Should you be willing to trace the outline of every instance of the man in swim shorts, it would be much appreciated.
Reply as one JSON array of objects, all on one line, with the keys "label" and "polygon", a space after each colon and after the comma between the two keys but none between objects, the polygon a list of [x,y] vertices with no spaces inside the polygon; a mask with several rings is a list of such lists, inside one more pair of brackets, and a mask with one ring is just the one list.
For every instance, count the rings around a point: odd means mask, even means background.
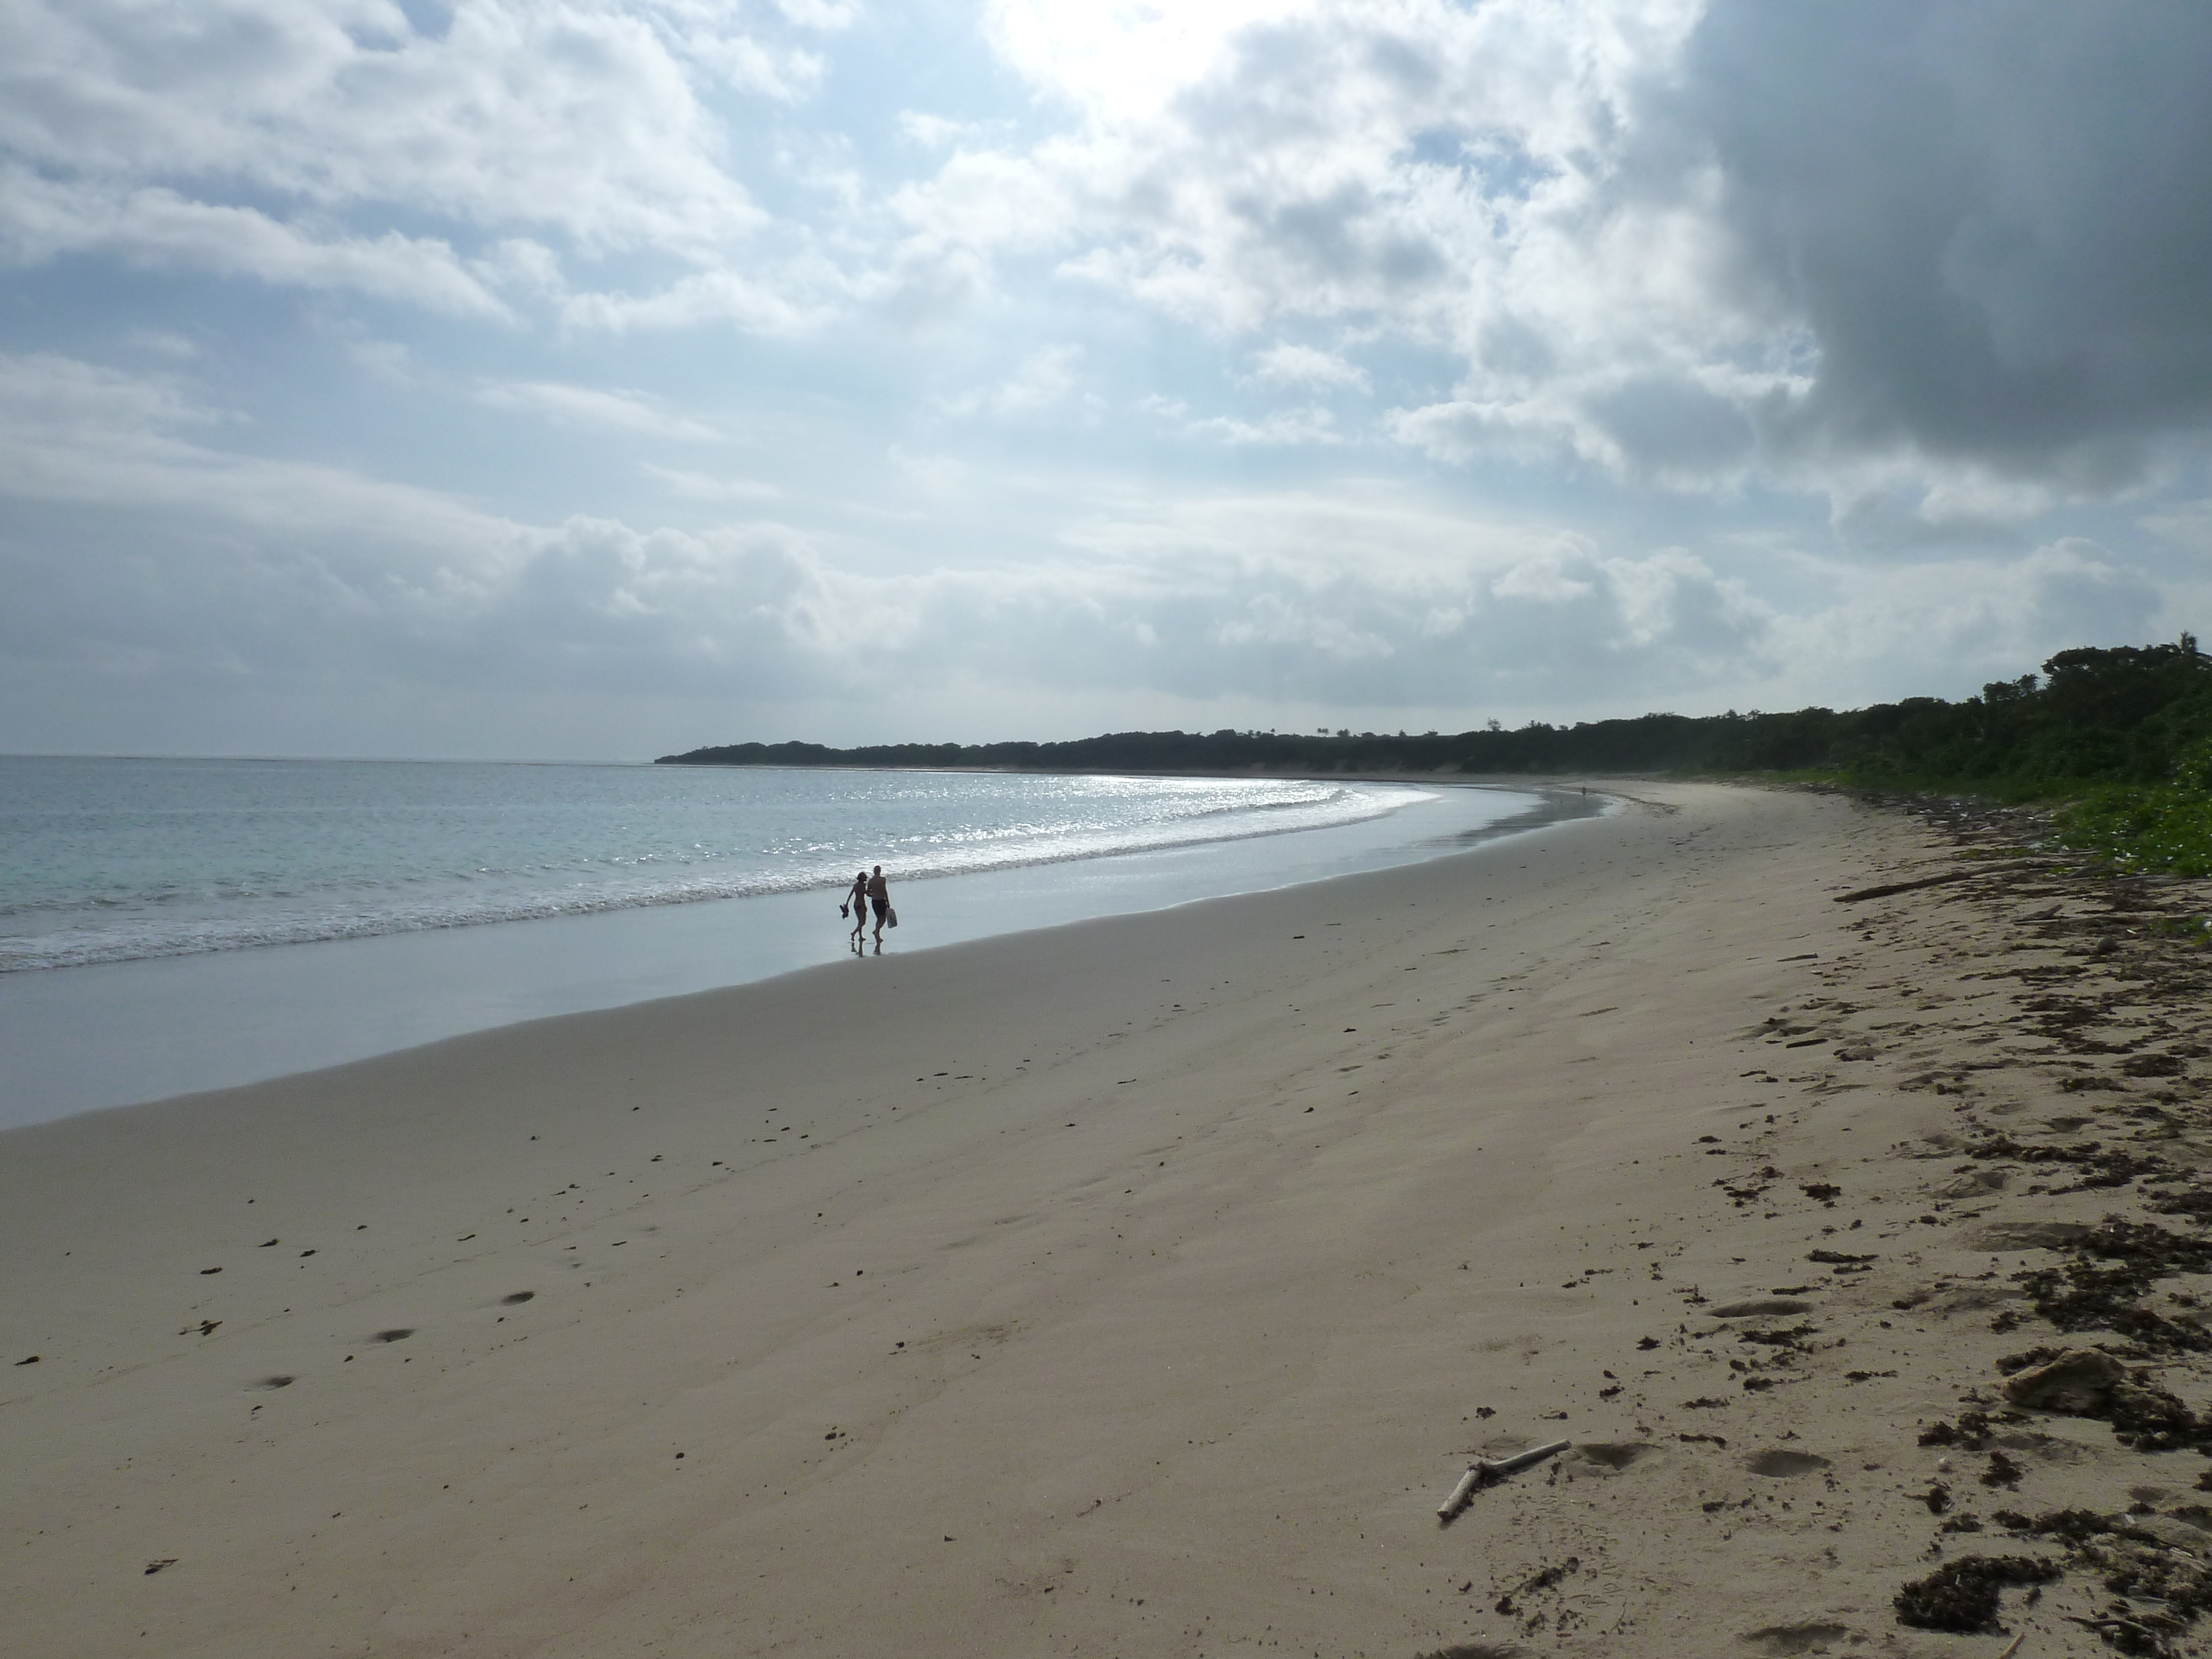
[{"label": "man in swim shorts", "polygon": [[866,891],[873,911],[875,943],[879,946],[890,907],[888,894],[888,885],[880,866],[875,866]]}]

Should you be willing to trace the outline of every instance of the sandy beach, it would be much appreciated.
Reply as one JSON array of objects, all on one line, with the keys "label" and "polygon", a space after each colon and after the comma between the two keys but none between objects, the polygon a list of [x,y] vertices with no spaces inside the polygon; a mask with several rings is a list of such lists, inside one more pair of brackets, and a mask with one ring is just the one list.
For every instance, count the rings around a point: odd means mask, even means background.
[{"label": "sandy beach", "polygon": [[[281,1081],[0,1134],[0,1488],[8,1652],[44,1659],[125,1656],[1321,1655],[1991,1654],[2011,1638],[1900,1627],[1898,1589],[1970,1551],[2050,1561],[2063,1575],[2002,1601],[2025,1656],[2103,1652],[2115,1595],[2062,1538],[2008,1532],[1996,1513],[2136,1509],[2144,1538],[2097,1546],[2187,1556],[2200,1455],[2126,1447],[2099,1417],[2004,1412],[1999,1359],[2036,1345],[2118,1344],[2112,1330],[2057,1334],[2030,1282],[2108,1213],[2197,1234],[2148,1207],[2192,1164],[2191,1019],[2139,964],[2164,935],[2014,860],[1974,864],[1957,828],[1812,793],[1625,782],[1626,810],[1425,865],[803,972],[750,986],[508,1028]],[[2186,1254],[2136,1297],[2171,1329],[2133,1328],[2166,1390],[2203,1401],[2185,1299],[2212,1283]],[[1435,1513],[1469,1461],[1558,1439],[1572,1449],[1484,1489],[1449,1527]],[[2094,981],[2101,1001],[2057,1036],[2045,1005]],[[1841,894],[1987,867],[1996,874],[1838,904]]]}]

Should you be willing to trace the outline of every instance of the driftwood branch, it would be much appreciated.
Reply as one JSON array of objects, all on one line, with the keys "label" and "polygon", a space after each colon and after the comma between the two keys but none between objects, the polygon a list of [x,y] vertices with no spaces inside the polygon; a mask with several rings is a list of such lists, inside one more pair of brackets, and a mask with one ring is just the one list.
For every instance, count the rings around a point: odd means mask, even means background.
[{"label": "driftwood branch", "polygon": [[1569,1449],[1572,1442],[1563,1439],[1538,1446],[1502,1459],[1480,1459],[1470,1465],[1437,1512],[1440,1522],[1447,1523],[1466,1507],[1477,1490],[1504,1476]]},{"label": "driftwood branch", "polygon": [[1997,873],[2008,873],[2043,867],[2039,861],[2015,861],[1957,871],[1910,881],[1881,884],[1836,896],[1832,902],[1841,903],[1855,902]]}]

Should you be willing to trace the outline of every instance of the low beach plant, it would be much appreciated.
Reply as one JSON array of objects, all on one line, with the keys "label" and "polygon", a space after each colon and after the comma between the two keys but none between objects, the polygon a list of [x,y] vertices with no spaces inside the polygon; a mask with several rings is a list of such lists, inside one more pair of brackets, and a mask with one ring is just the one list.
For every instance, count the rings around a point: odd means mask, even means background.
[{"label": "low beach plant", "polygon": [[2062,843],[2128,870],[2160,870],[2191,877],[2212,876],[2212,743],[2199,743],[2184,757],[2171,781],[2149,786],[2106,785],[2092,787],[2056,811],[2053,823]]}]

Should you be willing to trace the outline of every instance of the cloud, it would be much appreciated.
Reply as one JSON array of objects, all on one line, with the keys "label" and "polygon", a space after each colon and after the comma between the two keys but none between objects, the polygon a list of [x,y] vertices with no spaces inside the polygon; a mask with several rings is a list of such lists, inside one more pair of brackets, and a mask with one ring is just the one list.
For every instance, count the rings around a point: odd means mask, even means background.
[{"label": "cloud", "polygon": [[[1171,8],[985,0],[980,28],[927,11],[898,26],[824,0],[19,0],[0,27],[0,466],[7,708],[141,696],[142,712],[191,705],[188,683],[282,690],[223,704],[240,716],[313,694],[383,708],[401,684],[484,708],[658,698],[804,707],[869,737],[892,718],[969,734],[1010,708],[1101,726],[1212,708],[1399,711],[1391,725],[1964,690],[2073,641],[2181,626],[2201,601],[2209,402],[2212,11],[2155,3],[1651,0],[1249,0]],[[528,446],[486,441],[487,407],[539,422]]]},{"label": "cloud", "polygon": [[122,337],[123,343],[137,349],[175,362],[189,362],[202,356],[201,348],[191,339],[174,331],[143,327],[137,327],[126,331]]},{"label": "cloud", "polygon": [[501,382],[481,385],[475,394],[477,401],[492,408],[537,415],[567,426],[615,431],[695,442],[720,441],[726,435],[711,426],[667,409],[662,401],[636,392],[617,392],[550,382]]},{"label": "cloud", "polygon": [[693,500],[716,502],[757,502],[779,499],[784,493],[775,485],[749,477],[713,475],[665,467],[646,462],[642,470],[667,487],[674,494]]},{"label": "cloud", "polygon": [[[1395,410],[1389,428],[1430,458],[1585,465],[1668,489],[1734,490],[1750,477],[1821,491],[1837,471],[1877,461],[1912,467],[1931,488],[2001,471],[2093,495],[2140,479],[2161,443],[2212,418],[2212,231],[2197,206],[2212,192],[2212,13],[2146,0],[2027,0],[2017,15],[1966,0],[1770,7],[1744,0],[1250,1],[1163,10],[994,0],[984,28],[1000,58],[1042,96],[1042,119],[902,113],[899,130],[930,154],[918,177],[855,163],[844,134],[750,125],[737,110],[793,112],[822,94],[829,58],[858,14],[845,5],[739,6],[681,0],[457,0],[441,27],[419,28],[387,0],[222,0],[156,17],[122,0],[25,0],[0,26],[0,246],[19,264],[100,252],[145,266],[218,271],[508,322],[541,304],[568,331],[682,330],[712,324],[793,338],[860,308],[922,329],[994,299],[1022,261],[1231,337],[1322,321],[1448,363],[1449,389]],[[1323,392],[1364,391],[1367,372],[1335,354],[1281,339],[1252,352],[1257,382]],[[772,182],[779,217],[745,175]]]},{"label": "cloud", "polygon": [[902,111],[897,118],[901,133],[915,143],[933,149],[948,148],[975,131],[975,123],[918,111]]},{"label": "cloud", "polygon": [[1184,436],[1209,438],[1235,447],[1292,447],[1339,444],[1345,441],[1336,429],[1333,412],[1321,406],[1273,411],[1255,422],[1229,416],[1194,416],[1184,402],[1153,395],[1143,399],[1138,406]]},{"label": "cloud", "polygon": [[1004,417],[1033,416],[1071,405],[1094,417],[1101,406],[1098,398],[1083,390],[1079,374],[1084,354],[1080,346],[1061,345],[1040,349],[1027,356],[1011,376],[996,386],[945,400],[946,412],[957,415],[989,414]]},{"label": "cloud", "polygon": [[2212,13],[2139,2],[2085,9],[2055,0],[2000,8],[1943,0],[1887,7],[1877,25],[1863,7],[1827,3],[1778,8],[1716,0],[1686,44],[1680,88],[1656,101],[1716,169],[1717,216],[1729,235],[1730,276],[1746,301],[1805,331],[1818,357],[1811,387],[1772,413],[1775,441],[1855,450],[1905,446],[1936,458],[2057,474],[2081,489],[2107,489],[2139,466],[2142,440],[2201,424],[2212,411],[2212,319],[2202,301],[2212,273],[2212,107],[2200,94],[2212,75]]},{"label": "cloud", "polygon": [[389,386],[402,386],[415,384],[416,377],[414,356],[410,347],[398,340],[360,339],[349,342],[346,348],[347,356],[368,377]]},{"label": "cloud", "polygon": [[685,276],[649,292],[584,291],[562,295],[558,312],[563,325],[574,331],[680,331],[710,323],[727,322],[749,333],[769,337],[795,337],[817,328],[836,315],[836,301],[852,294],[840,275],[809,260],[765,281],[721,268]]},{"label": "cloud", "polygon": [[2162,539],[2198,554],[2212,555],[2212,498],[2176,502],[2142,519],[2142,526]]},{"label": "cloud", "polygon": [[1336,355],[1292,343],[1279,343],[1255,355],[1252,363],[1252,377],[1263,383],[1278,386],[1331,388],[1366,391],[1369,379],[1364,370]]},{"label": "cloud", "polygon": [[[1022,261],[1229,337],[1322,321],[1448,363],[1449,387],[1400,407],[1389,428],[1432,459],[1566,461],[1674,489],[1736,489],[1748,477],[1821,491],[1835,472],[1878,460],[1912,467],[1930,487],[2001,471],[2093,495],[2140,479],[2164,442],[2212,418],[2212,232],[2198,206],[2212,191],[2212,13],[2154,0],[2027,0],[2015,14],[1965,0],[1771,7],[1743,0],[1256,1],[1160,9],[994,0],[983,20],[993,49],[1042,99],[1037,119],[902,113],[899,130],[930,154],[918,177],[857,162],[845,132],[784,125],[822,92],[852,7],[672,0],[461,0],[422,28],[388,0],[222,0],[157,15],[121,0],[24,0],[0,24],[0,252],[19,264],[101,252],[143,266],[239,275],[511,323],[541,304],[568,331],[682,330],[712,324],[793,338],[860,308],[921,329],[994,298]],[[1261,385],[1362,392],[1366,371],[1332,353],[1279,339],[1251,356]]]},{"label": "cloud", "polygon": [[[558,246],[562,261],[650,252],[714,275],[772,224],[736,170],[744,148],[724,114],[732,96],[788,107],[814,93],[825,65],[813,45],[850,22],[846,7],[753,7],[689,0],[458,0],[425,29],[391,0],[222,0],[152,11],[125,0],[25,0],[0,21],[0,247],[19,264],[98,251],[149,266],[250,275],[276,284],[344,289],[457,314],[501,315],[506,304],[469,264],[476,243],[526,234]],[[688,295],[688,308],[747,321],[779,310],[713,287]]]},{"label": "cloud", "polygon": [[[536,523],[343,469],[251,457],[223,447],[252,429],[173,382],[46,354],[0,358],[0,574],[11,599],[0,620],[0,740],[70,729],[119,702],[223,719],[244,732],[293,705],[343,703],[333,720],[370,721],[390,696],[445,699],[447,731],[528,731],[527,708],[597,709],[547,727],[538,752],[573,752],[580,729],[633,751],[676,741],[631,727],[648,707],[714,738],[782,729],[799,708],[830,737],[1072,735],[1143,708],[1166,725],[1231,707],[1304,723],[1305,715],[1464,729],[1485,717],[1595,718],[1636,708],[1784,707],[1925,689],[1959,694],[2070,644],[2133,642],[2175,624],[2160,585],[2106,545],[2080,538],[2049,540],[2021,558],[1950,557],[1865,568],[1787,550],[1734,564],[1680,545],[1643,546],[1455,507],[1401,484],[1335,483],[1279,492],[1084,489],[1056,501],[1037,532],[1006,528],[987,558],[889,560],[876,544],[762,518],[699,533],[587,514]],[[691,498],[761,501],[752,481],[649,466],[651,476]],[[1073,729],[1043,733],[1006,710],[1051,707]],[[933,501],[950,512],[976,482],[956,466]]]},{"label": "cloud", "polygon": [[[331,469],[232,455],[207,441],[234,424],[161,381],[49,356],[0,360],[0,497],[75,512],[81,556],[58,564],[20,531],[1,541],[14,599],[4,650],[18,662],[64,659],[78,679],[124,672],[146,684],[210,674],[275,687],[372,668],[506,696],[536,690],[875,700],[954,674],[1012,696],[1034,687],[1116,695],[1326,696],[1359,704],[1492,696],[1504,682],[1563,685],[1610,658],[1639,661],[1692,684],[1731,650],[1757,655],[1762,617],[1696,561],[1677,554],[1607,558],[1588,544],[1513,526],[1483,526],[1397,494],[1197,498],[1170,506],[1106,500],[1024,561],[866,574],[816,534],[766,522],[696,535],[586,516],[538,526],[487,514],[441,495]],[[159,578],[150,581],[136,527],[155,514],[165,526]],[[681,488],[700,475],[660,474]],[[1161,649],[1133,656],[1140,636]]]},{"label": "cloud", "polygon": [[64,185],[19,165],[0,161],[0,262],[19,265],[40,264],[68,254],[107,253],[137,266],[239,275],[313,289],[346,289],[450,315],[506,319],[512,314],[444,240],[388,232],[373,235],[352,235],[294,226],[255,208],[195,201],[166,188],[118,189],[103,181]]},{"label": "cloud", "polygon": [[61,177],[243,182],[329,210],[383,202],[472,223],[552,224],[587,246],[718,242],[760,222],[760,213],[714,159],[722,137],[702,101],[697,64],[727,68],[750,36],[723,8],[672,3],[629,6],[586,0],[458,0],[441,35],[419,34],[397,6],[362,0],[327,7],[292,0],[221,0],[153,14],[125,0],[32,0],[11,11],[1,137],[13,153]]},{"label": "cloud", "polygon": [[2062,538],[2018,559],[1961,558],[1889,567],[1871,574],[1830,567],[1821,573],[1836,584],[1832,602],[1776,618],[1774,647],[1785,659],[1820,665],[1823,700],[1841,706],[1919,694],[1970,695],[1990,678],[2014,678],[2059,649],[2079,646],[2136,645],[2185,623],[2172,616],[2158,583],[2100,544],[2083,538]]},{"label": "cloud", "polygon": [[[992,14],[1004,57],[1073,112],[1068,132],[1024,149],[969,150],[902,198],[915,223],[992,258],[1053,246],[1063,270],[1177,317],[1233,334],[1328,319],[1457,359],[1452,396],[1399,411],[1401,436],[1437,458],[1565,459],[1671,488],[1734,489],[1749,475],[1819,490],[1832,471],[1878,459],[1910,466],[1940,492],[1975,474],[2036,475],[2069,492],[2106,493],[2139,477],[2159,441],[2201,430],[2212,409],[2212,230],[2198,205],[2212,193],[2212,12],[2144,2],[2087,11],[2057,0],[2000,11],[1966,0],[1904,0],[1875,14],[1853,4],[1500,0],[1477,9],[1416,0],[1380,8],[1325,0],[1139,13],[1006,3]],[[1019,212],[977,210],[959,179],[986,177]],[[1263,374],[1284,383],[1312,359],[1268,356]]]}]

